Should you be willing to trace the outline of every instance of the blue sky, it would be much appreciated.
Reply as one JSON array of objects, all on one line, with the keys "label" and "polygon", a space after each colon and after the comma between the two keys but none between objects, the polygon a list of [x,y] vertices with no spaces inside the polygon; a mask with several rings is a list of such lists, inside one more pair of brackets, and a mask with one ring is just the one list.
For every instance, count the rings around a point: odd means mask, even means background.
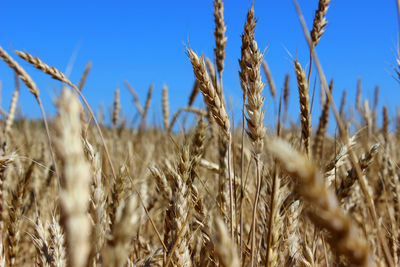
[{"label": "blue sky", "polygon": [[[194,79],[190,63],[185,53],[185,44],[189,43],[196,52],[213,58],[214,39],[213,34],[214,26],[212,1],[111,1],[41,1],[21,1],[1,0],[0,5],[0,45],[11,54],[14,49],[23,50],[64,71],[72,57],[76,56],[70,78],[77,84],[86,64],[91,59],[93,67],[83,92],[94,109],[98,109],[99,103],[103,102],[107,111],[112,104],[115,87],[121,87],[121,103],[124,114],[133,117],[136,112],[129,93],[123,85],[123,80],[128,80],[138,93],[143,104],[150,82],[155,84],[150,120],[161,122],[161,89],[164,83],[169,87],[171,110],[175,111],[186,104]],[[372,99],[375,85],[380,85],[380,105],[389,105],[390,116],[395,116],[397,101],[400,97],[400,86],[392,77],[391,64],[395,63],[395,51],[398,40],[398,23],[395,1],[352,0],[348,1],[332,0],[327,16],[329,22],[326,31],[317,47],[317,51],[328,79],[335,78],[334,98],[339,105],[342,90],[347,90],[348,102],[354,103],[355,88],[359,76],[363,81],[363,97]],[[292,62],[287,51],[298,58],[304,67],[308,64],[308,50],[291,0],[271,1],[255,0],[255,11],[258,22],[256,29],[256,39],[260,48],[268,48],[265,57],[269,64],[278,89],[282,87],[285,74],[289,73],[291,77],[290,115],[297,121],[298,117],[298,97]],[[241,1],[225,0],[225,20],[227,27],[226,67],[224,73],[224,93],[231,98],[236,119],[240,116],[241,91],[237,73],[242,33],[245,17],[252,1]],[[53,98],[58,95],[61,84],[17,59],[38,84],[46,110],[54,114]],[[0,62],[0,79],[3,83],[2,98],[2,108],[7,109],[14,86],[13,75],[4,62]],[[23,114],[40,118],[40,111],[30,93],[23,86],[20,101]],[[298,0],[310,29],[318,0]],[[266,123],[271,124],[275,120],[276,110],[266,86]],[[317,122],[320,109],[316,106],[312,121]],[[196,105],[203,106],[199,98]]]}]

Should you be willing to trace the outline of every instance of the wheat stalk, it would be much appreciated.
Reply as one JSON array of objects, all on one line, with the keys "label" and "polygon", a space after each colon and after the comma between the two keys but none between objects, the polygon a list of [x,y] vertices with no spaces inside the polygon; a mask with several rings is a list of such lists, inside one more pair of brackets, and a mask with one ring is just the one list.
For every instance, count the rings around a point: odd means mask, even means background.
[{"label": "wheat stalk", "polygon": [[271,95],[275,100],[276,98],[276,88],[271,72],[269,67],[266,61],[264,60],[263,59],[262,66],[262,67],[264,71],[265,75],[267,79],[270,90]]},{"label": "wheat stalk", "polygon": [[119,113],[121,108],[120,103],[120,97],[119,88],[116,88],[114,96],[113,112],[112,115],[112,123],[115,128],[118,122]]},{"label": "wheat stalk", "polygon": [[84,71],[79,82],[78,87],[78,88],[81,92],[85,84],[90,71],[92,67],[92,63],[90,60],[85,67]]},{"label": "wheat stalk", "polygon": [[274,155],[284,169],[294,178],[298,179],[299,185],[297,190],[310,204],[314,205],[317,210],[311,212],[309,215],[315,224],[328,230],[331,234],[329,241],[332,247],[339,253],[347,256],[351,263],[361,266],[370,266],[371,262],[369,256],[368,248],[364,240],[363,241],[357,233],[357,230],[349,219],[344,215],[339,206],[333,192],[327,190],[322,176],[309,159],[305,156],[292,149],[286,142],[277,139],[270,142],[268,146],[268,151]]},{"label": "wheat stalk", "polygon": [[68,264],[72,266],[86,266],[87,260],[90,250],[89,238],[90,228],[90,223],[86,214],[90,194],[89,190],[90,178],[89,165],[85,158],[81,138],[81,126],[79,116],[81,109],[80,103],[76,96],[69,90],[64,90],[60,98],[57,103],[59,112],[55,121],[55,128],[56,134],[55,145],[56,151],[62,163],[62,174],[60,198],[61,212],[62,216],[61,221],[66,234],[66,244],[68,259]]},{"label": "wheat stalk", "polygon": [[165,84],[162,89],[162,103],[163,119],[164,129],[165,131],[169,131],[169,122],[170,118],[169,111],[169,105],[168,92],[168,88]]},{"label": "wheat stalk", "polygon": [[295,59],[294,63],[297,80],[298,89],[299,93],[300,109],[300,114],[302,133],[302,140],[305,148],[306,154],[309,154],[310,148],[309,150],[310,145],[311,125],[310,111],[309,92],[309,86],[305,75],[306,75],[299,62]]},{"label": "wheat stalk", "polygon": [[[94,115],[93,111],[88,103],[85,98],[77,87],[62,73],[54,67],[47,65],[43,62],[37,57],[32,57],[30,54],[19,51],[15,51],[20,57],[36,67],[38,69],[49,75],[55,79],[65,83],[71,86],[74,90],[81,98],[89,111],[92,118],[95,123],[103,144],[112,172],[114,178],[116,177],[113,165],[111,159],[110,154],[106,145],[102,132],[95,116]],[[43,108],[40,101],[39,95],[37,92],[37,96],[34,94],[36,98],[37,98],[42,109],[43,117],[44,113]],[[45,124],[47,132],[49,132],[48,129],[46,119]],[[51,143],[49,139],[50,148],[52,151]],[[55,166],[57,174],[58,174],[57,169]],[[55,162],[52,163],[56,166]],[[23,81],[25,80],[20,77]]]}]

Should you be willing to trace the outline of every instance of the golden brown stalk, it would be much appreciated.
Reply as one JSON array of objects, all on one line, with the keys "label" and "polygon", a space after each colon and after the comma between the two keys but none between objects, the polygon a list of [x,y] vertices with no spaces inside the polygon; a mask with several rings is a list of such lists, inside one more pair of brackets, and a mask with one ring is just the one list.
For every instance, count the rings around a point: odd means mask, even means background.
[{"label": "golden brown stalk", "polygon": [[37,265],[42,266],[50,266],[54,265],[54,259],[51,254],[50,249],[50,247],[46,239],[46,232],[44,228],[43,224],[39,216],[36,219],[36,223],[34,223],[34,226],[35,234],[32,234],[28,233],[28,234],[31,238],[34,245],[36,249],[36,253],[38,258],[39,264]]},{"label": "golden brown stalk", "polygon": [[51,246],[52,255],[54,260],[55,266],[60,267],[65,267],[66,265],[66,256],[65,247],[64,234],[59,222],[53,214],[52,217],[52,223],[51,221],[49,232],[50,230],[51,244],[50,242]]},{"label": "golden brown stalk", "polygon": [[9,67],[13,69],[20,79],[24,82],[28,89],[34,96],[41,110],[47,135],[47,139],[49,147],[51,154],[52,161],[58,178],[59,178],[59,174],[54,155],[53,151],[52,142],[50,136],[50,132],[49,130],[45,112],[41,100],[39,96],[39,91],[35,83],[22,67],[10,56],[9,56],[7,52],[3,50],[0,45],[0,57],[7,63]]},{"label": "golden brown stalk", "polygon": [[54,124],[56,135],[55,146],[57,154],[61,162],[62,168],[61,190],[60,194],[61,220],[66,236],[66,242],[68,262],[69,266],[85,267],[90,249],[90,223],[87,215],[88,201],[90,197],[89,186],[90,180],[89,165],[85,157],[81,139],[81,127],[79,115],[82,108],[78,99],[70,90],[64,90],[57,104],[59,111]]},{"label": "golden brown stalk", "polygon": [[27,196],[28,189],[32,180],[32,175],[35,167],[34,163],[31,163],[22,178],[18,181],[16,189],[12,192],[11,197],[11,202],[8,208],[8,222],[6,234],[6,240],[7,246],[5,247],[6,257],[6,263],[10,266],[15,266],[21,263],[17,260],[19,259],[21,232],[21,220],[24,212],[23,207],[25,201]]},{"label": "golden brown stalk", "polygon": [[188,169],[186,169],[190,163],[188,157],[188,152],[186,147],[182,151],[181,157],[178,169],[179,173],[171,168],[169,170],[169,179],[172,190],[172,197],[169,209],[167,212],[169,219],[171,240],[173,245],[168,253],[174,263],[178,266],[186,267],[192,266],[190,255],[188,240],[189,240],[189,227],[188,220],[190,217],[190,204],[189,199],[190,195],[190,191],[187,185],[187,180],[183,180],[185,176],[188,177]]},{"label": "golden brown stalk", "polygon": [[291,204],[286,212],[286,220],[284,238],[286,246],[285,253],[286,263],[289,267],[291,263],[296,267],[298,262],[300,247],[300,237],[298,232],[300,229],[298,230],[299,221],[302,207],[298,199]]},{"label": "golden brown stalk", "polygon": [[120,103],[119,88],[116,88],[114,96],[113,112],[112,115],[112,123],[115,128],[118,122],[119,114],[121,108]]},{"label": "golden brown stalk", "polygon": [[195,79],[191,93],[189,97],[188,106],[192,106],[196,98],[198,93],[199,93],[199,83],[197,79]]},{"label": "golden brown stalk", "polygon": [[339,110],[340,117],[343,119],[345,104],[346,106],[346,98],[347,92],[344,90],[342,93],[341,102]]},{"label": "golden brown stalk", "polygon": [[284,195],[280,188],[280,178],[277,170],[275,169],[273,174],[272,189],[269,218],[268,226],[267,243],[267,253],[265,266],[278,266],[279,250],[279,245],[282,229],[283,231],[283,223],[281,211],[281,207],[284,199]]},{"label": "golden brown stalk", "polygon": [[265,132],[264,125],[264,112],[263,108],[264,102],[264,97],[261,96],[265,84],[261,81],[260,69],[263,58],[263,54],[258,50],[256,41],[252,40],[250,47],[250,56],[248,64],[250,66],[248,74],[249,82],[249,87],[247,93],[248,99],[248,103],[246,107],[248,117],[247,118],[247,124],[248,128],[247,132],[253,144],[253,151],[255,155],[260,154],[263,148],[263,140]]},{"label": "golden brown stalk", "polygon": [[254,17],[254,6],[253,4],[248,12],[246,18],[246,22],[244,26],[244,31],[241,37],[242,41],[241,50],[241,58],[239,61],[240,68],[239,75],[240,81],[244,96],[247,96],[248,84],[248,75],[249,67],[247,64],[249,60],[250,52],[250,45],[254,37],[255,32],[256,20]]},{"label": "golden brown stalk", "polygon": [[260,156],[263,150],[263,141],[265,132],[264,125],[264,112],[263,108],[264,102],[264,97],[261,95],[264,88],[264,84],[261,79],[260,70],[263,59],[263,56],[258,49],[256,41],[253,39],[250,44],[249,67],[248,77],[249,85],[247,93],[248,99],[248,103],[246,106],[248,117],[246,118],[247,122],[247,133],[253,145],[252,145],[257,170],[256,193],[254,198],[252,220],[252,242],[251,265],[254,266],[254,257],[256,241],[255,232],[258,202],[261,184],[261,165]]},{"label": "golden brown stalk", "polygon": [[[29,63],[34,65],[37,69],[41,70],[55,79],[65,83],[71,86],[74,90],[81,98],[90,113],[91,117],[95,123],[97,129],[101,138],[107,158],[109,164],[114,178],[116,177],[114,168],[112,163],[110,154],[108,151],[105,140],[97,120],[91,108],[86,99],[82,94],[78,88],[62,73],[54,67],[49,66],[36,57],[33,57],[27,53],[19,51],[15,51],[21,58],[25,60]],[[45,118],[45,113],[38,94],[36,95],[32,92],[35,96],[41,108],[44,119],[46,130],[49,133],[47,122]],[[48,133],[48,140],[51,152],[52,152],[51,140]],[[53,158],[53,164],[55,168],[57,174],[59,177],[56,165]],[[23,81],[25,80],[20,77]]]},{"label": "golden brown stalk", "polygon": [[[224,67],[225,51],[225,49],[227,38],[225,35],[226,27],[224,20],[224,15],[223,13],[224,9],[224,5],[222,0],[215,0],[214,3],[214,18],[216,26],[215,28],[214,35],[215,37],[216,47],[214,50],[215,55],[216,59],[216,63],[220,79],[222,80],[222,75]],[[222,95],[219,95],[221,99],[222,99]]]},{"label": "golden brown stalk", "polygon": [[[325,31],[325,27],[327,24],[326,18],[325,18],[330,0],[319,0],[318,8],[315,13],[312,30],[310,32],[310,39],[311,37],[310,46],[310,61],[307,82],[310,83],[310,80],[312,68],[312,55],[315,47],[319,42],[322,35]],[[321,94],[322,98],[323,94]],[[323,103],[322,101],[321,104]]]},{"label": "golden brown stalk", "polygon": [[355,104],[356,109],[360,114],[362,111],[361,102],[362,86],[362,82],[360,78],[359,78],[357,82],[356,101]]},{"label": "golden brown stalk", "polygon": [[139,204],[136,195],[131,195],[126,201],[121,203],[122,208],[120,213],[117,219],[115,227],[112,229],[111,238],[104,249],[102,254],[103,256],[103,266],[111,266],[120,267],[125,266],[128,259],[130,248],[130,242],[137,224],[141,216],[138,210]]},{"label": "golden brown stalk", "polygon": [[78,87],[78,88],[81,92],[85,84],[90,71],[92,66],[92,62],[90,61],[89,61],[86,66],[79,82]]},{"label": "golden brown stalk", "polygon": [[191,165],[190,170],[191,168],[191,174],[190,176],[192,184],[195,177],[196,170],[200,162],[201,158],[202,159],[205,149],[205,144],[207,128],[207,123],[202,119],[204,118],[200,118],[196,128],[195,133],[192,139],[190,149]]},{"label": "golden brown stalk", "polygon": [[18,76],[24,83],[32,94],[37,98],[39,97],[39,91],[35,83],[25,71],[15,60],[10,57],[6,51],[5,52],[1,46],[0,48],[0,56],[8,65],[11,68],[16,72]]},{"label": "golden brown stalk", "polygon": [[284,92],[283,96],[284,104],[284,119],[282,120],[286,121],[287,119],[288,106],[289,100],[290,89],[289,84],[290,78],[289,74],[287,74],[285,75],[284,88]]},{"label": "golden brown stalk", "polygon": [[254,38],[254,34],[256,23],[254,16],[254,5],[252,5],[246,16],[246,21],[244,27],[244,31],[241,37],[242,41],[241,50],[241,57],[239,60],[240,71],[239,72],[240,84],[243,92],[242,115],[242,122],[241,145],[241,155],[240,178],[240,232],[239,248],[240,250],[240,259],[242,265],[243,263],[243,210],[244,188],[244,149],[245,127],[245,121],[246,117],[245,114],[247,93],[249,84],[248,83],[248,69],[247,62],[249,61],[250,49],[250,43]]},{"label": "golden brown stalk", "polygon": [[[357,159],[352,150],[349,150],[349,157],[352,164],[356,171],[358,180],[366,202],[370,216],[371,216],[373,223],[377,230],[377,235],[379,243],[384,253],[386,263],[390,266],[394,265],[393,264],[393,259],[390,253],[387,243],[384,239],[378,219],[374,203],[368,188],[367,182],[362,174],[362,170],[358,164]],[[332,104],[332,107],[339,130],[342,141],[349,147],[347,130],[341,118],[333,101],[333,98],[328,89],[326,78],[318,57],[314,50],[312,55],[323,87],[326,93]],[[303,29],[303,33],[306,38],[307,43],[310,49],[312,46],[312,44],[305,21],[299,6],[296,0],[293,0],[299,20]]]},{"label": "golden brown stalk", "polygon": [[388,115],[387,108],[385,105],[383,108],[383,119],[382,132],[384,139],[385,143],[388,144],[389,140],[389,120]]},{"label": "golden brown stalk", "polygon": [[310,140],[311,131],[310,112],[309,91],[309,87],[306,79],[305,72],[302,68],[299,62],[296,59],[294,62],[296,76],[297,78],[297,83],[299,92],[300,108],[300,113],[302,132],[302,138],[306,154],[309,154]]},{"label": "golden brown stalk", "polygon": [[168,88],[165,84],[162,89],[162,105],[163,117],[164,131],[169,131],[169,122],[170,118],[169,109]]},{"label": "golden brown stalk", "polygon": [[[347,176],[343,178],[337,190],[337,195],[339,200],[343,200],[343,199],[348,197],[351,193],[352,187],[357,180],[357,175],[355,169],[356,168],[353,168],[347,172]],[[379,149],[379,143],[372,145],[368,152],[363,154],[359,159],[358,162],[362,171],[364,172],[369,166],[377,153]]]},{"label": "golden brown stalk", "polygon": [[223,97],[220,84],[218,84],[218,80],[217,73],[215,69],[215,67],[212,61],[207,57],[205,57],[205,65],[206,65],[209,76],[212,82],[212,84],[221,100],[223,100],[222,97]]},{"label": "golden brown stalk", "polygon": [[99,153],[95,152],[91,144],[84,138],[85,152],[87,157],[90,163],[90,172],[92,175],[91,191],[90,206],[91,216],[94,224],[91,235],[91,248],[89,256],[89,263],[91,267],[98,262],[100,257],[100,253],[103,246],[106,235],[106,231],[108,228],[107,222],[108,218],[106,208],[106,193],[107,195],[106,189],[102,180],[102,176],[101,161]]},{"label": "golden brown stalk", "polygon": [[146,125],[146,119],[148,111],[149,111],[150,105],[152,98],[152,93],[154,88],[154,84],[151,84],[147,93],[147,95],[144,108],[143,111],[142,118],[140,124],[140,129],[143,129]]},{"label": "golden brown stalk", "polygon": [[14,120],[15,112],[19,95],[20,90],[18,77],[17,74],[15,78],[16,86],[15,91],[14,91],[10,105],[5,128],[4,133],[5,131],[5,137],[6,137],[10,130],[13,122]]},{"label": "golden brown stalk", "polygon": [[230,125],[229,118],[225,110],[225,108],[216,92],[216,91],[212,84],[209,76],[206,69],[204,60],[199,58],[195,52],[189,48],[187,48],[187,55],[191,61],[194,73],[196,77],[199,82],[200,90],[204,97],[206,103],[208,107],[212,112],[212,114],[215,120],[221,128],[226,136],[230,136]]},{"label": "golden brown stalk", "polygon": [[234,240],[230,239],[228,231],[226,227],[221,219],[216,216],[214,220],[215,230],[214,238],[215,249],[218,256],[220,265],[224,267],[237,267],[241,266],[237,252],[237,250]]},{"label": "golden brown stalk", "polygon": [[143,116],[144,112],[142,107],[141,106],[140,102],[139,97],[136,92],[130,84],[126,81],[124,81],[124,84],[128,89],[132,95],[134,104],[136,107],[139,113]]},{"label": "golden brown stalk", "polygon": [[29,54],[25,52],[19,51],[15,51],[16,54],[26,61],[34,65],[34,67],[40,70],[49,75],[54,79],[58,80],[67,84],[73,87],[73,85],[65,75],[57,69],[55,67],[49,66],[43,63],[38,57],[34,57]]},{"label": "golden brown stalk", "polygon": [[113,181],[112,188],[112,190],[110,198],[109,209],[109,219],[111,231],[112,231],[115,226],[117,219],[117,209],[119,208],[124,197],[124,190],[126,183],[127,174],[125,166],[121,166],[121,167],[117,176],[117,180]]},{"label": "golden brown stalk", "polygon": [[270,90],[270,92],[273,98],[276,99],[276,87],[271,73],[268,65],[266,61],[264,60],[263,59],[262,66],[262,67],[264,71],[265,75],[267,79]]},{"label": "golden brown stalk", "polygon": [[171,131],[176,123],[179,116],[183,111],[191,112],[199,116],[203,117],[207,117],[207,113],[203,110],[195,107],[188,106],[186,107],[182,107],[177,111],[174,114],[172,118],[169,126],[169,130]]},{"label": "golden brown stalk", "polygon": [[373,132],[375,132],[377,128],[377,111],[379,96],[379,86],[375,86],[374,93],[373,105],[372,120]]},{"label": "golden brown stalk", "polygon": [[[314,145],[313,149],[314,153],[314,158],[321,161],[322,163],[323,144],[326,132],[329,119],[330,102],[328,98],[327,98],[323,105],[322,111],[319,120],[319,124],[316,132]],[[329,89],[331,93],[333,89],[333,80],[332,80],[329,86]]]},{"label": "golden brown stalk", "polygon": [[[0,233],[4,232],[3,231],[3,226],[4,222],[3,217],[4,205],[5,207],[4,200],[5,202],[4,195],[4,183],[6,179],[6,177],[5,173],[9,165],[9,164],[13,162],[16,156],[16,154],[12,153],[12,154],[4,156],[2,152],[0,155]],[[1,238],[0,240],[1,245],[3,242]]]},{"label": "golden brown stalk", "polygon": [[312,45],[315,47],[318,43],[319,42],[322,35],[325,31],[325,28],[328,22],[326,21],[326,17],[325,17],[329,7],[330,0],[319,0],[318,8],[315,13],[313,24],[313,27],[310,33]]},{"label": "golden brown stalk", "polygon": [[282,167],[294,178],[298,179],[298,186],[297,191],[311,204],[316,208],[308,214],[311,220],[318,226],[327,229],[331,234],[329,241],[331,245],[338,253],[346,256],[352,264],[360,266],[371,266],[367,243],[359,237],[356,229],[349,218],[345,216],[339,206],[335,195],[325,187],[325,183],[322,176],[311,161],[304,155],[294,150],[289,144],[282,140],[277,139],[270,142],[267,148],[270,153],[277,159]]}]

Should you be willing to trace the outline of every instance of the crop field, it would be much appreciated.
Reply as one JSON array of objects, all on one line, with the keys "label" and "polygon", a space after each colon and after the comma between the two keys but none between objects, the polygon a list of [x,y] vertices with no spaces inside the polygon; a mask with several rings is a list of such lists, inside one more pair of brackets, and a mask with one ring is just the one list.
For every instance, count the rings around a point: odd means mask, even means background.
[{"label": "crop field", "polygon": [[[243,96],[238,119],[230,117],[229,92],[223,88],[227,38],[223,0],[213,0],[214,27],[214,55],[205,56],[186,42],[185,47],[188,65],[192,67],[194,82],[187,104],[175,112],[169,111],[172,98],[166,85],[160,90],[150,87],[145,100],[141,101],[131,85],[125,82],[133,98],[132,104],[137,111],[136,126],[131,126],[121,114],[120,89],[115,90],[110,122],[89,105],[85,97],[85,82],[90,75],[92,65],[88,63],[79,81],[71,81],[66,74],[26,50],[7,51],[0,46],[0,64],[6,64],[15,74],[15,92],[3,91],[13,96],[8,110],[1,109],[0,162],[0,266],[70,266],[75,267],[120,266],[400,266],[400,114],[390,119],[387,105],[377,108],[380,94],[378,86],[371,98],[364,98],[360,79],[355,99],[348,99],[345,90],[340,101],[333,100],[334,81],[328,81],[316,52],[320,39],[329,33],[328,24],[330,0],[319,0],[310,30],[306,25],[299,6],[294,2],[309,50],[296,52],[305,54],[309,62],[301,62],[294,56],[290,57],[292,69],[288,69],[284,84],[276,84],[264,56],[266,51],[256,43],[255,33],[257,26],[257,9],[252,5],[243,21],[238,74]],[[29,74],[35,68],[63,85],[63,91],[55,98],[56,114],[51,116],[45,112],[40,88]],[[28,89],[42,112],[41,120],[17,115],[19,92]],[[394,53],[390,78],[400,81],[400,58]],[[300,109],[296,115],[288,112],[290,94],[296,94]],[[277,107],[277,119],[271,120],[264,116],[268,101]],[[152,123],[149,114],[154,106],[159,106],[160,125]],[[152,102],[154,94],[161,94],[161,103]],[[296,80],[296,88],[291,88],[289,79]],[[201,108],[195,105],[195,99],[203,101]],[[312,109],[318,105],[318,113]]]}]

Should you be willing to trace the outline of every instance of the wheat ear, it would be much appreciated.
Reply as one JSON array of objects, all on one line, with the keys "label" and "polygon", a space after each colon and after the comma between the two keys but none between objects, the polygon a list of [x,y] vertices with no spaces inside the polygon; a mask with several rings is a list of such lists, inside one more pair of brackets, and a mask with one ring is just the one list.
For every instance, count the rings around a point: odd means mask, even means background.
[{"label": "wheat ear", "polygon": [[[362,171],[352,150],[350,148],[349,153],[349,157],[352,164],[356,171],[358,180],[365,199],[368,207],[369,213],[376,228],[377,232],[378,240],[383,250],[385,258],[386,263],[391,266],[393,265],[393,259],[391,255],[387,244],[384,238],[382,233],[380,224],[378,220],[374,202],[368,190],[367,183],[363,175],[362,176]],[[340,137],[349,148],[348,135],[346,129],[334,103],[333,98],[328,89],[326,78],[318,57],[314,50],[312,52],[313,58],[323,87],[327,96],[332,104],[333,111],[340,133]],[[301,24],[305,38],[309,47],[312,47],[311,39],[308,33],[308,30],[301,11],[299,6],[297,0],[293,0],[299,20]]]},{"label": "wheat ear", "polygon": [[146,119],[150,106],[152,98],[152,94],[154,89],[154,84],[151,84],[148,90],[146,99],[144,109],[143,107],[143,112],[140,124],[140,129],[143,130],[143,129],[146,125]]},{"label": "wheat ear", "polygon": [[294,62],[296,76],[297,78],[297,83],[299,92],[300,110],[300,114],[302,133],[302,139],[306,153],[309,154],[310,148],[310,140],[311,130],[310,113],[309,90],[309,86],[305,75],[306,75],[299,62],[296,59]]},{"label": "wheat ear", "polygon": [[71,91],[66,89],[62,93],[60,98],[57,103],[59,111],[55,121],[55,127],[56,134],[55,145],[56,151],[61,161],[62,167],[62,174],[60,198],[61,212],[62,217],[61,222],[66,234],[66,238],[68,262],[69,266],[86,266],[87,260],[90,250],[89,236],[90,232],[90,223],[87,215],[88,203],[90,196],[89,188],[90,180],[89,165],[85,157],[81,139],[81,122],[79,116],[81,110],[81,106],[79,100]]},{"label": "wheat ear", "polygon": [[112,237],[103,251],[103,262],[104,266],[113,266],[120,267],[125,266],[128,259],[131,239],[136,226],[139,221],[141,212],[138,211],[139,202],[136,195],[131,195],[127,200],[121,203],[121,211],[117,219],[115,227],[112,230]]},{"label": "wheat ear", "polygon": [[286,121],[287,119],[288,106],[289,102],[290,86],[289,87],[290,78],[289,74],[286,74],[285,77],[284,83],[284,87],[283,91],[284,91],[283,97],[284,103],[284,119],[282,120]]},{"label": "wheat ear", "polygon": [[128,89],[132,95],[133,99],[133,102],[137,109],[140,114],[143,115],[144,112],[142,107],[140,103],[139,97],[138,95],[131,85],[126,81],[124,81],[124,84],[127,89],[128,87]]},{"label": "wheat ear", "polygon": [[192,64],[193,70],[196,77],[199,82],[200,90],[204,97],[206,103],[208,107],[212,112],[213,117],[226,135],[229,136],[230,134],[230,125],[229,118],[221,101],[215,89],[212,84],[209,76],[206,69],[204,60],[199,58],[195,52],[189,48],[187,48],[187,54]]},{"label": "wheat ear", "polygon": [[262,65],[262,67],[264,71],[270,90],[271,95],[275,100],[276,98],[276,88],[275,83],[272,76],[269,66],[265,60],[263,60]]},{"label": "wheat ear", "polygon": [[5,131],[4,129],[5,135],[6,138],[10,130],[13,122],[14,120],[15,112],[19,95],[20,91],[19,79],[17,75],[15,77],[15,83],[16,87],[14,93],[13,93],[6,122]]},{"label": "wheat ear", "polygon": [[250,49],[250,43],[254,38],[254,34],[256,23],[254,16],[254,5],[252,5],[246,16],[246,21],[244,27],[244,31],[241,37],[242,41],[241,50],[241,57],[239,60],[239,64],[240,68],[239,75],[240,83],[242,90],[243,94],[242,113],[242,121],[241,144],[241,156],[240,179],[240,210],[239,214],[240,218],[239,240],[240,260],[243,265],[243,210],[244,188],[244,147],[246,110],[245,112],[248,87],[248,69],[247,62],[249,61]]},{"label": "wheat ear", "polygon": [[325,28],[328,22],[327,21],[325,17],[329,7],[330,0],[319,0],[318,8],[315,13],[313,24],[313,27],[310,33],[312,43],[314,47],[318,44],[322,35],[325,31]]},{"label": "wheat ear", "polygon": [[120,93],[119,88],[116,88],[114,96],[113,110],[112,115],[112,123],[115,128],[118,122],[119,113],[121,108],[120,103]]},{"label": "wheat ear", "polygon": [[253,151],[257,169],[256,192],[253,204],[252,234],[251,239],[252,239],[251,252],[251,266],[254,266],[254,257],[256,241],[255,233],[256,221],[256,212],[258,208],[258,201],[261,184],[261,163],[260,158],[263,148],[263,140],[265,132],[264,125],[264,112],[263,108],[264,102],[264,98],[261,94],[264,88],[264,84],[261,79],[260,70],[263,59],[263,54],[258,49],[256,41],[253,39],[250,44],[249,65],[248,80],[249,78],[249,86],[247,91],[248,101],[246,108],[248,117],[246,118],[247,122],[247,133],[253,145]]},{"label": "wheat ear", "polygon": [[78,87],[78,88],[81,92],[85,84],[90,71],[92,67],[92,63],[90,60],[85,67],[84,71],[79,82]]},{"label": "wheat ear", "polygon": [[[224,67],[225,51],[226,44],[227,38],[225,35],[226,30],[226,26],[224,20],[224,13],[223,15],[224,8],[224,4],[222,0],[215,0],[214,3],[214,18],[216,27],[214,32],[216,47],[214,50],[215,55],[216,59],[216,63],[220,79],[222,80],[222,75]],[[222,100],[222,95],[220,95],[220,96]]]},{"label": "wheat ear", "polygon": [[326,229],[331,233],[330,244],[340,254],[346,255],[351,263],[361,266],[370,266],[371,264],[367,244],[359,236],[356,229],[348,217],[344,215],[338,204],[337,200],[333,192],[329,191],[325,186],[323,177],[316,168],[314,164],[304,155],[294,150],[289,144],[282,140],[277,139],[270,142],[267,148],[270,153],[277,159],[280,164],[292,177],[297,179],[298,183],[297,191],[311,204],[317,209],[309,213],[310,217],[315,224]]},{"label": "wheat ear", "polygon": [[[36,68],[49,75],[53,78],[60,81],[65,83],[71,86],[74,90],[81,98],[89,111],[92,118],[95,123],[103,144],[104,148],[114,179],[116,178],[114,167],[112,163],[110,154],[106,145],[103,134],[96,118],[91,108],[86,99],[79,90],[72,82],[68,80],[65,75],[55,68],[47,65],[38,58],[36,57],[32,57],[30,54],[19,51],[15,51],[20,57],[29,63],[34,65]],[[57,168],[55,162],[53,162],[57,172]],[[48,131],[46,120],[45,121],[45,125]],[[44,111],[42,111],[42,112],[44,116]],[[52,150],[51,145],[50,148]]]},{"label": "wheat ear", "polygon": [[[323,105],[321,114],[319,120],[319,124],[316,132],[314,145],[313,148],[314,153],[314,157],[322,162],[323,143],[325,136],[329,119],[329,115],[330,103],[329,98],[327,98]],[[332,80],[329,86],[330,91],[332,92],[333,88],[333,82]]]},{"label": "wheat ear", "polygon": [[29,91],[33,94],[41,110],[42,115],[44,122],[47,138],[48,143],[51,154],[52,162],[54,166],[58,179],[60,178],[57,166],[55,160],[52,144],[45,111],[43,106],[39,95],[39,91],[35,83],[22,67],[0,46],[0,57],[6,62],[9,67],[13,69],[18,76],[24,83],[27,87]]},{"label": "wheat ear", "polygon": [[169,109],[168,88],[165,84],[162,89],[162,103],[163,119],[164,129],[165,131],[169,131],[169,122],[170,118]]},{"label": "wheat ear", "polygon": [[241,266],[237,252],[237,249],[234,241],[229,238],[228,231],[222,220],[216,217],[214,221],[215,228],[214,241],[216,253],[218,256],[220,265],[224,267],[237,267]]}]

